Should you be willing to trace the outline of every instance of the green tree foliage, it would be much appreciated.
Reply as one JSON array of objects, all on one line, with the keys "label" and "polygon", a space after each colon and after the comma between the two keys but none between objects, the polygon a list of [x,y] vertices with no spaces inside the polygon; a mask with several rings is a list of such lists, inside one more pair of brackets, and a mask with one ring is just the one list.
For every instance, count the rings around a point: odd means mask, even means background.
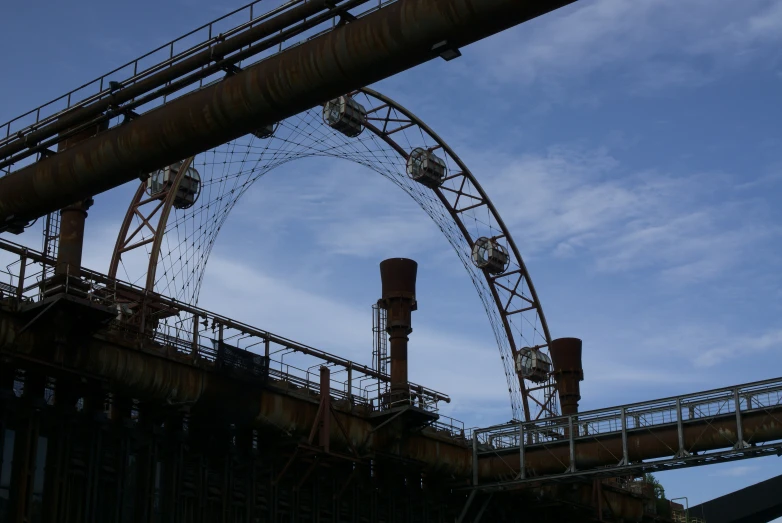
[{"label": "green tree foliage", "polygon": [[646,473],[644,476],[644,481],[648,484],[653,485],[655,498],[663,500],[666,499],[665,494],[664,488],[658,479],[654,475],[650,473]]},{"label": "green tree foliage", "polygon": [[671,507],[665,496],[665,492],[664,488],[658,479],[654,477],[651,473],[646,473],[643,478],[644,482],[653,486],[653,489],[655,500],[656,513],[660,516],[666,517],[670,517],[671,513]]}]

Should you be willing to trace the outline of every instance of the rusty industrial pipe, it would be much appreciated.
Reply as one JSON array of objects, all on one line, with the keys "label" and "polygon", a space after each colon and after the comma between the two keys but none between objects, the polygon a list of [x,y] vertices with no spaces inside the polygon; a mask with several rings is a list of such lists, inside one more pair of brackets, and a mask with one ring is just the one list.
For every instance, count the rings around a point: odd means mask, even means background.
[{"label": "rusty industrial pipe", "polygon": [[83,251],[85,224],[89,209],[93,202],[92,198],[68,206],[60,211],[61,219],[59,240],[55,270],[55,275],[80,277]]},{"label": "rusty industrial pipe", "polygon": [[382,285],[382,298],[379,303],[387,312],[386,331],[389,337],[391,368],[391,379],[390,383],[391,395],[391,404],[409,399],[408,358],[408,335],[412,332],[411,321],[412,312],[417,309],[415,293],[417,270],[417,263],[413,260],[401,258],[391,258],[380,263],[380,269]]},{"label": "rusty industrial pipe", "polygon": [[578,406],[581,398],[579,382],[584,379],[582,363],[582,340],[575,338],[561,338],[553,340],[549,348],[553,366],[553,373],[560,402],[562,416],[578,414]]},{"label": "rusty industrial pipe", "polygon": [[189,73],[209,67],[213,73],[219,71],[219,60],[223,57],[230,56],[234,63],[241,61],[241,57],[232,56],[240,50],[245,58],[260,52],[269,47],[257,44],[259,40],[278,33],[291,26],[314,17],[323,11],[341,12],[341,8],[354,7],[369,0],[356,0],[337,6],[335,0],[310,0],[304,3],[289,9],[222,41],[222,35],[213,37],[218,43],[166,67],[162,67],[149,75],[126,86],[107,97],[85,106],[69,111],[60,118],[49,124],[32,130],[21,140],[17,140],[0,147],[0,159],[7,158],[16,153],[22,151],[31,144],[38,144],[53,135],[80,125],[93,118],[108,118],[104,113],[131,101],[137,102],[143,95],[157,88],[167,85]]},{"label": "rusty industrial pipe", "polygon": [[[77,202],[72,202],[61,210],[60,231],[57,253],[57,261],[55,267],[55,276],[68,275],[79,278],[83,251],[85,224],[89,209],[93,203],[91,197]],[[107,123],[89,127],[67,138],[58,144],[58,154],[62,153],[68,149],[106,130]],[[73,112],[76,116],[82,114],[83,110]]]},{"label": "rusty industrial pipe", "polygon": [[0,230],[11,223],[38,217],[145,175],[160,167],[191,156],[288,117],[338,96],[408,69],[438,56],[443,48],[459,48],[571,3],[576,0],[400,0],[382,9],[265,60],[214,85],[184,96],[74,147],[0,178]]}]

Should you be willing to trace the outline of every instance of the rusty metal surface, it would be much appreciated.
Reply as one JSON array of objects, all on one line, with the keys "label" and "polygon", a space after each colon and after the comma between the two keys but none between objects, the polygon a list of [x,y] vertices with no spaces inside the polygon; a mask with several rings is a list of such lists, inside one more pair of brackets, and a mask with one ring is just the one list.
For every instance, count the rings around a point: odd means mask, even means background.
[{"label": "rusty metal surface", "polygon": [[285,118],[337,96],[405,70],[436,57],[432,47],[443,41],[457,47],[464,46],[572,2],[565,0],[519,2],[515,0],[401,0],[395,4],[266,60],[213,86],[191,94],[87,141],[0,179],[0,225],[13,217],[31,219],[122,184],[162,166],[190,156]]},{"label": "rusty metal surface", "polygon": [[581,398],[579,382],[583,380],[582,349],[582,340],[575,338],[559,338],[552,341],[549,349],[553,366],[553,373],[560,401],[562,415],[576,414],[578,410],[578,405]]},{"label": "rusty metal surface", "polygon": [[401,258],[391,258],[380,263],[380,269],[382,285],[382,298],[378,304],[387,311],[386,331],[389,336],[390,356],[391,396],[390,400],[392,405],[398,401],[405,401],[409,398],[408,361],[408,337],[412,330],[411,323],[412,311],[416,310],[415,288],[418,264],[413,260]]},{"label": "rusty metal surface", "polygon": [[84,240],[85,222],[88,215],[88,210],[93,201],[86,200],[82,202],[70,205],[61,210],[60,232],[57,256],[57,263],[55,269],[55,274],[64,275],[79,276],[81,267]]},{"label": "rusty metal surface", "polygon": [[382,286],[382,299],[397,298],[406,298],[415,300],[415,295],[417,271],[417,263],[413,260],[401,258],[391,258],[380,263],[380,270]]},{"label": "rusty metal surface", "polygon": [[[710,420],[689,423],[684,426],[684,444],[692,453],[729,447],[737,439],[735,414],[729,413]],[[628,432],[629,460],[633,462],[664,457],[673,454],[679,445],[677,427],[673,425]],[[622,436],[614,434],[582,441],[576,440],[575,447],[576,466],[585,469],[616,465],[622,458]],[[532,476],[564,472],[569,462],[569,441],[548,444],[543,448],[528,447],[525,456],[526,467]],[[742,418],[745,440],[759,443],[782,438],[782,405],[762,412],[745,413]],[[517,451],[500,457],[489,457],[479,461],[479,476],[493,481],[519,472],[519,457]]]},{"label": "rusty metal surface", "polygon": [[[281,13],[236,35],[220,41],[219,36],[216,44],[186,58],[111,94],[111,95],[86,106],[73,108],[54,122],[26,133],[23,138],[0,147],[0,159],[10,156],[55,134],[70,131],[84,125],[94,118],[105,118],[104,112],[114,109],[149,92],[185,75],[208,66],[213,70],[220,70],[214,62],[245,48],[298,22],[304,21],[325,10],[331,10],[336,3],[332,0],[311,0]],[[354,0],[343,4],[347,7],[354,7],[369,0]],[[264,46],[255,45],[253,49],[255,53],[260,52]],[[79,132],[80,136],[86,133],[90,136],[95,135],[88,130]],[[342,9],[335,9],[335,13],[339,13]]]},{"label": "rusty metal surface", "polygon": [[[288,390],[273,383],[252,389],[187,361],[178,361],[164,350],[147,347],[143,350],[123,344],[122,340],[96,339],[77,349],[71,348],[58,366],[77,372],[85,372],[147,401],[157,401],[166,404],[190,404],[193,410],[205,409],[214,415],[218,414],[295,435],[306,436],[317,418],[318,400],[305,391]],[[336,414],[349,435],[350,442],[333,424],[330,431],[331,443],[337,448],[346,448],[350,445],[370,451],[377,450],[395,451],[406,458],[415,460],[439,472],[467,478],[471,471],[471,452],[465,440],[428,431],[410,436],[399,446],[381,432],[375,432],[369,418],[357,411],[343,410]],[[725,447],[727,442],[735,439],[735,415],[727,414],[708,422],[687,423],[684,430],[686,447],[697,452]],[[678,446],[676,426],[629,432],[630,461],[635,461],[665,456]],[[577,465],[586,468],[617,464],[622,454],[622,436],[614,434],[575,443]],[[14,320],[6,313],[0,313],[0,331],[4,352],[11,350],[43,358],[51,343],[46,335],[26,333],[14,340],[12,335]],[[758,442],[782,438],[782,425],[776,417],[782,415],[782,406],[768,412],[748,413],[743,416],[744,437],[747,441]],[[565,441],[540,448],[529,447],[526,454],[527,470],[535,474],[557,472],[568,462],[569,444]],[[497,480],[518,473],[519,459],[516,451],[500,457],[488,457],[479,461],[480,479]]]}]

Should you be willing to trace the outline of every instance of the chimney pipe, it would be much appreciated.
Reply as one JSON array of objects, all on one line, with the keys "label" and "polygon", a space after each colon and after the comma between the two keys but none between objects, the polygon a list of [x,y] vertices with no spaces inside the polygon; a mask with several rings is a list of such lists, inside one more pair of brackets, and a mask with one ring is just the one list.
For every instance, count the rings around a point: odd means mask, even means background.
[{"label": "chimney pipe", "polygon": [[579,382],[583,380],[582,356],[582,340],[577,338],[561,338],[552,341],[549,350],[553,365],[554,376],[560,401],[562,415],[572,415],[578,413],[578,405],[581,398]]},{"label": "chimney pipe", "polygon": [[66,207],[61,210],[60,232],[55,271],[55,275],[68,275],[74,277],[80,276],[84,239],[85,224],[89,208],[93,202],[92,198]]},{"label": "chimney pipe", "polygon": [[[80,276],[84,239],[85,224],[89,209],[93,203],[93,199],[89,198],[67,206],[60,211],[60,231],[55,270],[55,275],[67,275],[75,277]],[[58,154],[94,136],[108,128],[108,122],[103,123],[86,129],[66,139],[58,144]],[[73,112],[74,115],[85,109],[81,109]]]},{"label": "chimney pipe", "polygon": [[390,405],[409,400],[408,363],[408,335],[412,332],[411,323],[411,312],[417,309],[415,294],[415,289],[417,270],[417,263],[413,260],[401,258],[391,258],[380,263],[380,269],[382,285],[382,298],[379,305],[387,311],[386,331],[389,336],[391,367],[391,386]]}]

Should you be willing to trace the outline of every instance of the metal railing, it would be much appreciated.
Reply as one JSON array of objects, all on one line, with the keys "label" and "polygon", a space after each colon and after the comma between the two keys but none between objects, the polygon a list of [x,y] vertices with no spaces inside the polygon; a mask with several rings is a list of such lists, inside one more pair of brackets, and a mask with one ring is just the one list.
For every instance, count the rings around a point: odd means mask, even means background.
[{"label": "metal railing", "polygon": [[[748,458],[782,452],[782,437],[770,440],[755,440],[745,435],[743,419],[749,415],[759,414],[769,421],[782,427],[782,377],[730,387],[579,413],[574,415],[527,422],[518,422],[471,430],[474,452],[474,486],[479,486],[477,473],[479,460],[487,457],[516,455],[520,466],[511,479],[483,486],[493,488],[528,482],[572,480],[589,476],[609,476],[627,475]],[[561,470],[537,475],[527,468],[526,455],[534,451],[547,453],[562,465]],[[657,445],[666,448],[662,455],[632,459],[628,438],[649,436]],[[613,456],[614,462],[607,465],[584,465],[578,461],[577,448],[590,443],[596,444],[602,452]],[[675,430],[677,443],[669,445],[660,438],[661,430]],[[717,433],[722,440],[705,443],[701,436],[707,432]],[[615,454],[607,444],[609,440],[621,441]],[[685,431],[697,427],[697,437],[686,438]],[[714,426],[718,420],[721,424],[719,428]],[[635,456],[641,451],[633,449]]]},{"label": "metal railing", "polygon": [[[105,74],[0,125],[0,151],[16,142],[24,152],[14,151],[14,155],[0,154],[0,169],[19,162],[32,154],[43,151],[66,137],[59,129],[33,140],[27,136],[54,125],[60,118],[72,116],[81,109],[100,105],[99,120],[105,121],[120,116],[137,115],[176,99],[175,93],[184,94],[221,80],[224,75],[259,62],[292,47],[333,30],[338,25],[337,20],[350,8],[350,18],[360,18],[380,9],[397,0],[336,0],[331,4],[326,3],[325,12],[293,21],[273,35],[262,35],[261,39],[239,46],[228,53],[215,53],[214,49],[234,37],[241,36],[263,23],[289,12],[313,0],[289,0],[276,8],[261,13],[259,6],[263,0],[255,1],[199,27]],[[203,54],[208,55],[208,60],[183,70],[181,75],[174,75],[159,82],[146,82],[187,60]],[[123,89],[134,88],[131,96],[123,96]],[[96,119],[87,119],[85,123],[97,123]],[[59,136],[46,140],[59,132]]]},{"label": "metal railing", "polygon": [[462,421],[440,414],[439,418],[430,426],[435,430],[439,432],[445,433],[453,437],[458,437],[467,440],[464,424]]},{"label": "metal railing", "polygon": [[705,519],[689,516],[686,512],[680,511],[672,511],[671,518],[674,523],[706,523]]},{"label": "metal railing", "polygon": [[[0,240],[0,254],[13,259],[0,272],[0,302],[4,307],[16,310],[32,307],[55,295],[74,296],[116,310],[116,317],[109,328],[122,337],[146,341],[144,345],[161,350],[168,349],[194,363],[202,363],[222,368],[227,372],[240,372],[245,379],[258,379],[296,391],[319,393],[318,369],[322,366],[331,366],[331,394],[354,405],[376,410],[387,409],[390,376],[364,365],[294,341],[215,313],[174,300],[81,267],[78,277],[70,276],[67,266],[64,274],[48,278],[55,261],[38,252],[4,240]],[[440,401],[451,402],[448,396],[423,386],[411,383],[404,403],[432,412],[438,412]],[[225,366],[226,354],[233,355],[234,364]]]}]

